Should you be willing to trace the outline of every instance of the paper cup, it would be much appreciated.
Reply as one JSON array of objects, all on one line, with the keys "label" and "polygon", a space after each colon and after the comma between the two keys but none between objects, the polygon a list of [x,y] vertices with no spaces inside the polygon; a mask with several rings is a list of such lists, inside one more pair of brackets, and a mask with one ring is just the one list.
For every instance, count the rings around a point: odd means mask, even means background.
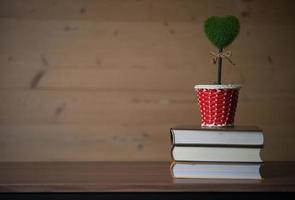
[{"label": "paper cup", "polygon": [[208,127],[229,127],[234,125],[234,118],[238,100],[239,91],[241,87],[240,85],[195,85],[195,90],[198,102],[201,119],[201,126]]}]

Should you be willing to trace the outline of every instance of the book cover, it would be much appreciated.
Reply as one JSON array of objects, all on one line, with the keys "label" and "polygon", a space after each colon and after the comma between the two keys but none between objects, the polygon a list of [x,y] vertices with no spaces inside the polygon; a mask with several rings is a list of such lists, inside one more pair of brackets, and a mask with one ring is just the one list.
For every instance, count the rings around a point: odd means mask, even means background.
[{"label": "book cover", "polygon": [[264,142],[264,138],[262,130],[260,128],[253,126],[238,126],[230,128],[203,128],[199,126],[180,126],[182,127],[171,128],[170,131],[171,143],[172,145],[195,146],[195,145],[200,146],[245,146],[262,147]]},{"label": "book cover", "polygon": [[173,146],[171,150],[171,152],[173,160],[177,161],[190,162],[250,162],[255,163],[253,162],[259,163],[263,162],[260,156],[260,154],[261,148],[256,148],[234,147],[201,147],[193,146],[195,147],[189,146]]},{"label": "book cover", "polygon": [[205,163],[193,162],[195,163],[187,162],[173,162],[170,167],[170,171],[173,178],[184,178],[218,179],[248,179],[261,180],[262,178],[260,171],[261,164],[257,163],[250,163],[252,164],[246,163]]}]

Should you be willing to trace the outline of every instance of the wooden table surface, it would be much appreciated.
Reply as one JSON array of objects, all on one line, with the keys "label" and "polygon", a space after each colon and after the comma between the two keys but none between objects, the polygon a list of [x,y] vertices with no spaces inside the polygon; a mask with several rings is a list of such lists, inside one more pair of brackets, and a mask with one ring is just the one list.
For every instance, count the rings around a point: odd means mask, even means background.
[{"label": "wooden table surface", "polygon": [[295,162],[266,162],[261,170],[264,180],[260,181],[246,180],[227,180],[205,179],[172,179],[169,169],[170,163],[166,162],[0,162],[0,191],[3,192],[191,192],[246,191],[275,191],[279,192],[286,191],[295,191]]}]

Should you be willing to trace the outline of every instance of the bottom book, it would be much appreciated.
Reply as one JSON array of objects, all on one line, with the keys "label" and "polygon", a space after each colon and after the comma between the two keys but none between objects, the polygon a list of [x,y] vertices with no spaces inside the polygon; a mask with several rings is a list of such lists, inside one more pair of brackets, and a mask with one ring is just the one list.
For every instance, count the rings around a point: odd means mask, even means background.
[{"label": "bottom book", "polygon": [[171,173],[174,178],[195,178],[218,179],[258,179],[258,180],[262,179],[260,172],[261,163],[194,163],[176,162],[171,163]]}]

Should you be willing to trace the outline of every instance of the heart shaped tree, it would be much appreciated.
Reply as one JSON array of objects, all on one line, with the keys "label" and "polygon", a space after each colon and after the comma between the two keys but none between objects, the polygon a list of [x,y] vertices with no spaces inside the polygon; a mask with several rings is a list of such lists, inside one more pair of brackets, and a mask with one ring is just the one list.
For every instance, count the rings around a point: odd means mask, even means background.
[{"label": "heart shaped tree", "polygon": [[213,55],[217,58],[217,80],[216,84],[221,84],[222,59],[222,58],[226,58],[230,61],[231,60],[227,57],[231,56],[223,53],[224,48],[231,44],[237,36],[239,33],[240,28],[240,24],[238,18],[234,16],[228,16],[222,17],[212,16],[208,18],[207,18],[204,23],[204,31],[207,37],[211,42],[212,44],[218,48],[219,52]]}]

